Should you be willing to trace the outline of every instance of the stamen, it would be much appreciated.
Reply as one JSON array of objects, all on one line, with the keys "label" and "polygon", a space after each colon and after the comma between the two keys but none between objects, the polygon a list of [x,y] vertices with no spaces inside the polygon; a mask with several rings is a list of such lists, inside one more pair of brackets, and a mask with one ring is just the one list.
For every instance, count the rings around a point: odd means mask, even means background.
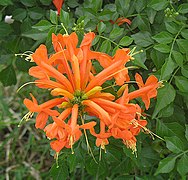
[{"label": "stamen", "polygon": [[[136,83],[142,85],[142,84],[136,81],[127,81],[129,82],[125,82],[124,85],[121,86],[121,87],[126,85],[127,84],[132,83]],[[114,83],[114,84],[106,87],[102,89],[102,91],[112,87],[118,86],[120,85],[118,85]],[[120,90],[119,88],[118,92]],[[118,96],[119,96],[119,95],[118,94]]]},{"label": "stamen", "polygon": [[58,42],[58,43],[61,49],[62,52],[63,50],[63,49],[59,41]]},{"label": "stamen", "polygon": [[136,126],[136,127],[140,126],[146,133],[150,134],[153,140],[155,139],[154,136],[164,141],[166,141],[164,139],[151,131],[145,127],[139,124],[136,120],[135,118],[133,121],[130,122]]},{"label": "stamen", "polygon": [[102,142],[101,147],[104,151],[106,154],[107,152],[105,147],[105,143],[103,143]]},{"label": "stamen", "polygon": [[133,50],[132,48],[128,54],[130,55],[133,54],[136,49],[136,47],[133,47]]},{"label": "stamen", "polygon": [[68,35],[68,32],[63,23],[61,23],[61,25],[65,31],[66,35]]},{"label": "stamen", "polygon": [[166,80],[162,80],[157,83],[159,84],[158,88],[161,88],[165,86],[164,84],[163,86],[163,82],[168,82]]},{"label": "stamen", "polygon": [[[143,50],[142,50],[135,52],[136,48],[135,46],[128,54],[132,57],[135,55],[143,52]],[[134,58],[133,57],[133,59],[134,59]]]},{"label": "stamen", "polygon": [[138,51],[129,55],[134,56],[135,55],[143,52],[143,50],[139,50],[141,51]]},{"label": "stamen", "polygon": [[[26,55],[25,60],[30,62],[34,62],[33,58],[32,57],[33,52],[31,51],[25,51],[27,52],[15,54],[15,56],[20,56],[22,59],[24,55],[25,57]],[[28,53],[30,54],[27,54]]]},{"label": "stamen", "polygon": [[124,140],[123,142],[127,147],[128,148],[132,150],[132,154],[136,154],[135,155],[137,159],[137,153],[136,142],[135,142],[132,140]]},{"label": "stamen", "polygon": [[[24,84],[19,88],[18,89],[16,92],[18,93],[21,89],[27,85],[32,84],[41,84],[48,85],[48,83],[38,82],[34,82],[36,81],[32,82],[28,82]],[[54,88],[56,87],[55,85]]]},{"label": "stamen", "polygon": [[105,145],[106,145],[104,141],[103,140],[100,146],[100,150],[99,161],[101,161],[102,157],[102,151],[103,149],[105,153],[107,153]]},{"label": "stamen", "polygon": [[33,116],[34,114],[35,113],[30,111],[25,115],[24,116],[20,121],[18,125],[18,127],[20,127],[22,122],[25,120],[25,121],[29,121]]},{"label": "stamen", "polygon": [[59,168],[58,158],[59,156],[59,152],[56,152],[55,156],[56,162],[56,168]]},{"label": "stamen", "polygon": [[99,157],[99,161],[101,161],[102,157],[102,148],[100,147]]},{"label": "stamen", "polygon": [[145,119],[147,118],[140,113],[138,112],[135,113],[140,116],[144,119]]},{"label": "stamen", "polygon": [[32,84],[34,84],[38,82],[28,82],[24,84],[19,88],[18,89],[16,92],[18,93],[21,89],[27,85]]},{"label": "stamen", "polygon": [[71,147],[72,154],[74,154],[73,146],[74,142],[74,139],[72,135],[69,137],[69,144]]},{"label": "stamen", "polygon": [[[86,131],[87,130],[83,129],[86,142],[88,151],[88,154],[92,153],[91,154],[91,155],[94,161],[98,164],[98,163],[95,158],[94,156],[91,148],[89,142]],[[84,120],[82,116],[81,117],[82,125],[84,125]]]},{"label": "stamen", "polygon": [[115,84],[115,81],[114,84],[106,87],[104,89],[103,87],[101,91],[105,90],[109,88],[112,88],[119,85]]}]

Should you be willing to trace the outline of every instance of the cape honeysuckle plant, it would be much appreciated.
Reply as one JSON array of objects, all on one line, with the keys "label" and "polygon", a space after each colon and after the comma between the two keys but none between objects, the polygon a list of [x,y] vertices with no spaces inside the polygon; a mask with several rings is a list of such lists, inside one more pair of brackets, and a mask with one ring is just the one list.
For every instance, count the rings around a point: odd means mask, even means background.
[{"label": "cape honeysuckle plant", "polygon": [[[159,0],[84,0],[0,0],[0,43],[1,47],[0,56],[0,111],[1,133],[0,148],[1,153],[0,164],[0,179],[4,179],[5,173],[7,179],[41,179],[50,179],[49,175],[54,179],[66,179],[76,175],[76,179],[112,179],[116,180],[123,179],[186,179],[188,172],[188,110],[188,63],[187,59],[188,55],[187,47],[188,41],[188,0],[173,0],[169,1]],[[52,34],[65,34],[66,32],[62,25],[67,28],[69,34],[73,31],[77,33],[79,41],[77,47],[80,47],[80,42],[83,38],[84,32],[95,32],[95,38],[90,49],[108,54],[112,58],[118,49],[127,48],[133,49],[136,45],[138,50],[143,49],[143,53],[134,54],[132,51],[128,54],[135,58],[126,63],[125,67],[136,66],[138,67],[129,72],[130,80],[126,80],[122,85],[117,85],[113,77],[102,84],[102,90],[98,92],[112,94],[114,98],[113,103],[117,103],[117,101],[128,87],[128,95],[138,88],[137,84],[133,83],[136,72],[140,74],[145,81],[151,73],[160,81],[165,80],[164,87],[159,89],[156,99],[152,99],[148,110],[143,111],[144,107],[141,96],[132,100],[128,103],[138,104],[141,108],[141,119],[147,118],[147,128],[164,138],[165,142],[157,138],[153,141],[146,133],[140,133],[136,136],[137,158],[132,154],[130,149],[125,146],[120,138],[116,139],[112,136],[107,138],[110,143],[106,147],[106,153],[95,145],[96,137],[91,134],[89,129],[79,129],[83,135],[73,145],[73,156],[70,149],[65,147],[60,151],[59,160],[59,166],[57,170],[55,162],[52,168],[50,155],[54,156],[55,151],[49,149],[49,141],[45,137],[45,133],[41,133],[49,123],[55,122],[50,115],[44,129],[35,129],[32,125],[34,121],[30,121],[19,129],[15,128],[21,116],[26,113],[26,108],[22,102],[23,98],[28,97],[31,92],[41,107],[45,101],[57,98],[49,94],[53,87],[45,89],[34,86],[29,86],[16,94],[17,87],[28,81],[33,81],[34,78],[25,73],[35,62],[31,63],[13,55],[17,53],[29,50],[34,52],[41,43],[45,44],[48,50],[48,59],[54,50],[51,41]],[[100,117],[85,111],[89,108],[85,108],[82,116],[85,125],[93,120],[96,124],[93,128],[96,134],[100,134]],[[92,73],[94,77],[104,69],[97,59],[92,59]],[[54,106],[53,112],[57,111],[57,118],[65,109]],[[91,150],[95,158],[99,159],[101,151],[101,159],[97,165],[91,156]],[[81,116],[78,114],[78,124],[83,127]],[[104,132],[108,133],[113,126],[107,125]],[[65,122],[66,124],[71,117],[71,112]],[[148,132],[145,125],[141,130]],[[50,77],[50,81],[56,81],[54,77]],[[67,63],[72,70],[71,62]],[[62,73],[68,78],[67,73]],[[58,140],[54,137],[51,141]],[[49,174],[46,172],[51,168]],[[91,100],[90,97],[84,100]],[[112,114],[108,113],[111,119]],[[7,22],[7,17],[11,18]],[[86,152],[88,148],[90,153]]]},{"label": "cape honeysuckle plant", "polygon": [[[93,155],[87,136],[93,135],[96,139],[96,146],[106,151],[105,146],[109,144],[109,138],[121,139],[123,143],[136,154],[136,137],[140,132],[141,129],[148,133],[153,134],[146,128],[147,122],[144,116],[144,110],[136,103],[131,100],[140,97],[144,103],[147,110],[150,105],[150,99],[156,97],[157,93],[157,88],[162,85],[154,75],[149,76],[145,83],[144,83],[140,74],[136,73],[135,79],[139,89],[135,90],[131,92],[128,85],[131,81],[128,73],[131,67],[125,65],[130,61],[134,60],[134,52],[127,48],[118,49],[113,57],[108,54],[91,50],[91,44],[96,35],[92,32],[86,33],[79,47],[78,46],[78,38],[75,32],[69,34],[52,34],[52,41],[55,53],[48,56],[46,45],[40,45],[38,49],[31,55],[26,55],[29,60],[37,64],[29,69],[29,74],[38,79],[34,82],[37,87],[44,89],[52,94],[52,99],[39,104],[34,96],[30,94],[32,100],[25,98],[24,103],[29,111],[22,119],[28,120],[32,117],[34,113],[37,113],[35,127],[43,130],[46,134],[47,138],[51,140],[50,144],[52,149],[56,152],[56,158],[63,148],[71,148],[72,154],[74,154],[74,145],[84,133],[88,150]],[[113,79],[114,85],[119,87],[115,95],[109,92],[104,92],[108,87],[103,88],[103,84],[107,81]],[[93,61],[98,61],[103,68],[99,73],[96,73]],[[89,121],[87,117],[96,117]]]}]

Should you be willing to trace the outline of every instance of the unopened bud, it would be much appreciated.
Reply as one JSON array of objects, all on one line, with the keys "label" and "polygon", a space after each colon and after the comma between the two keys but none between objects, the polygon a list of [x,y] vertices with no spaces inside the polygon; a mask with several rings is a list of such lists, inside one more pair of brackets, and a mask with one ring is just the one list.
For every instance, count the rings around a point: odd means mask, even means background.
[{"label": "unopened bud", "polygon": [[97,86],[95,87],[86,93],[84,94],[88,97],[102,90],[102,87],[101,86]]}]

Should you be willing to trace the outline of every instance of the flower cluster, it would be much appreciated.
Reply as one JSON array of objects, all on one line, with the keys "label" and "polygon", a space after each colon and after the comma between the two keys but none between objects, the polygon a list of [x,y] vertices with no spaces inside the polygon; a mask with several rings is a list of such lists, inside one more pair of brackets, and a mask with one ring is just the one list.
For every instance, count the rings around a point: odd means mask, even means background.
[{"label": "flower cluster", "polygon": [[[73,146],[87,130],[96,138],[96,146],[105,149],[105,146],[109,144],[109,138],[121,139],[124,144],[135,152],[136,150],[136,137],[142,129],[146,130],[147,121],[142,116],[143,111],[138,104],[131,103],[131,100],[140,97],[144,103],[147,110],[150,105],[150,99],[157,96],[157,88],[161,85],[153,74],[144,83],[140,74],[135,75],[136,82],[139,88],[133,92],[129,92],[128,83],[130,79],[128,72],[129,68],[124,65],[132,59],[130,50],[126,48],[122,49],[118,49],[113,57],[104,53],[91,50],[91,44],[96,35],[92,32],[86,33],[79,47],[78,46],[78,37],[74,32],[69,35],[57,34],[59,35],[52,34],[52,40],[55,53],[48,56],[46,45],[40,45],[38,49],[31,56],[32,60],[37,64],[29,69],[29,74],[36,78],[35,83],[37,87],[45,89],[50,92],[53,98],[41,104],[30,93],[32,100],[25,98],[24,103],[30,112],[24,117],[29,118],[35,113],[37,113],[35,126],[45,132],[47,137],[51,140],[51,148],[58,153],[64,148],[71,148],[73,153]],[[111,79],[119,88],[116,96],[104,90],[102,86],[106,81]],[[93,65],[93,60],[99,62],[103,70],[97,74]],[[89,120],[84,117],[95,116],[97,120]],[[100,127],[100,131],[96,133],[96,125]],[[48,121],[51,116],[52,122]]]}]

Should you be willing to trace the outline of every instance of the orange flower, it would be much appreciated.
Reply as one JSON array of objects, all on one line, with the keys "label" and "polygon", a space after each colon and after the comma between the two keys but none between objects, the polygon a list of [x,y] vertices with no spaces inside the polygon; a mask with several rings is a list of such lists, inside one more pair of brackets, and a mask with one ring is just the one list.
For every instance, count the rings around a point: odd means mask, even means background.
[{"label": "orange flower", "polygon": [[57,9],[58,13],[58,15],[60,15],[60,11],[62,7],[64,0],[53,0],[53,3]]},{"label": "orange flower", "polygon": [[53,116],[53,118],[54,122],[48,125],[44,128],[45,133],[46,131],[46,136],[50,139],[56,138],[59,139],[65,139],[66,137],[66,132],[64,130],[65,124],[64,120],[70,115],[72,109],[70,108],[68,108],[62,112],[58,117]]},{"label": "orange flower", "polygon": [[63,99],[60,99],[58,98],[50,100],[42,104],[38,105],[37,101],[32,94],[29,95],[32,97],[32,101],[28,99],[24,99],[24,103],[27,108],[28,108],[30,112],[38,112],[38,114],[36,118],[36,122],[35,127],[38,128],[43,129],[45,127],[47,120],[49,116],[56,116],[60,113],[59,112],[55,110],[52,110],[50,109],[62,103]]},{"label": "orange flower", "polygon": [[[38,113],[36,120],[36,128],[43,129],[49,139],[54,139],[50,144],[52,149],[59,153],[64,148],[71,148],[73,153],[73,145],[81,138],[83,130],[86,137],[86,130],[89,130],[92,135],[96,137],[96,146],[105,149],[105,145],[109,143],[108,138],[112,136],[117,139],[121,139],[125,145],[135,151],[136,145],[136,140],[135,136],[140,132],[140,129],[146,127],[147,121],[141,119],[141,110],[139,105],[130,103],[129,101],[140,96],[148,109],[149,108],[150,98],[155,97],[157,92],[156,89],[159,85],[157,78],[154,76],[150,76],[144,85],[140,75],[136,74],[136,80],[140,89],[128,94],[128,86],[122,84],[130,80],[128,73],[128,68],[124,66],[130,60],[129,49],[118,49],[113,57],[104,53],[92,51],[91,48],[92,41],[96,35],[92,32],[85,34],[80,46],[78,46],[78,38],[75,32],[68,35],[58,35],[52,34],[52,40],[55,53],[48,57],[46,46],[41,44],[32,56],[32,60],[38,65],[29,69],[29,74],[36,78],[35,83],[37,87],[49,90],[54,99],[48,101],[39,105],[37,101],[31,94],[32,100],[25,99],[24,103],[30,112],[29,117],[34,112]],[[114,94],[104,92],[102,85],[108,80],[113,80],[119,86],[124,85],[118,92],[118,100]],[[98,122],[88,120],[86,124],[83,118],[85,114],[94,116],[98,118],[100,125],[100,132],[97,134],[94,127]],[[93,74],[93,69],[92,61],[93,59],[98,61],[104,69],[98,74]],[[47,120],[50,115],[53,121],[46,126]],[[121,19],[117,21],[120,25],[126,19]],[[51,109],[56,107],[56,111]]]},{"label": "orange flower", "polygon": [[121,18],[118,18],[115,22],[111,20],[109,21],[113,24],[118,24],[118,26],[122,25],[122,24],[126,23],[130,25],[131,25],[131,21],[128,19],[124,17],[119,17]]},{"label": "orange flower", "polygon": [[158,82],[158,79],[153,75],[149,76],[148,79],[147,79],[145,84],[144,84],[141,76],[137,73],[136,73],[135,77],[138,87],[139,85],[139,90],[137,90],[133,92],[129,93],[128,98],[129,96],[129,100],[139,97],[141,97],[143,102],[145,103],[146,110],[147,109],[148,109],[150,105],[150,99],[154,97],[156,97],[157,93],[157,90],[156,89],[160,86],[160,82]]},{"label": "orange flower", "polygon": [[105,145],[109,144],[108,138],[111,136],[111,133],[107,132],[109,133],[105,132],[105,122],[104,124],[101,120],[100,122],[100,133],[98,134],[96,134],[94,128],[91,128],[90,131],[93,136],[97,137],[96,142],[96,146],[99,147],[100,145],[101,149],[105,150]]},{"label": "orange flower", "polygon": [[122,24],[126,23],[130,25],[131,25],[131,21],[129,19],[122,17],[119,18],[114,22],[118,24],[118,26],[122,25]]}]

